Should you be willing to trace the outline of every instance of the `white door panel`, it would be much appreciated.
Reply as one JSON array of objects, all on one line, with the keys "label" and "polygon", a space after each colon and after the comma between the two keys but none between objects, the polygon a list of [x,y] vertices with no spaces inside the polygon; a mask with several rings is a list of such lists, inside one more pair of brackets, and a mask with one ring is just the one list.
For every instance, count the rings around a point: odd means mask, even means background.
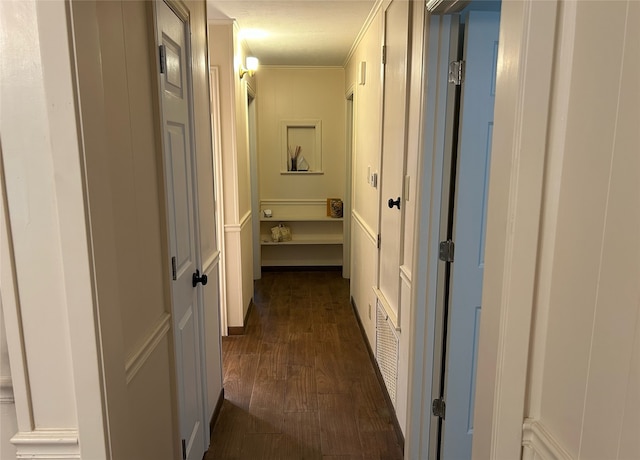
[{"label": "white door panel", "polygon": [[173,234],[174,234],[172,248],[177,260],[178,274],[191,269],[195,255],[193,240],[192,213],[193,201],[191,195],[191,181],[189,176],[192,170],[191,161],[186,139],[186,126],[172,122],[167,122],[167,153],[170,158],[170,171],[168,171],[171,182],[170,196],[173,202],[170,207],[173,212],[172,218]]},{"label": "white door panel", "polygon": [[[176,332],[176,353],[179,358],[178,362],[179,368],[179,373],[184,376],[199,376],[200,369],[198,359],[199,353],[198,344],[196,340],[198,336],[197,326],[194,313],[194,307],[191,306],[186,309],[184,316],[178,322],[178,326]],[[182,388],[180,392],[180,404],[184,411],[188,414],[198,413],[201,409],[198,405],[197,398],[189,397],[189,395],[195,395],[200,392],[199,379],[195,378],[182,378]],[[181,418],[181,431],[186,442],[186,450],[188,454],[195,447],[193,443],[198,441],[199,432],[201,428],[199,419],[193,422],[186,417]]]},{"label": "white door panel", "polygon": [[446,380],[444,395],[446,403],[446,414],[444,425],[443,459],[470,459],[473,430],[473,414],[475,387],[475,374],[481,307],[484,255],[485,225],[493,120],[499,26],[499,13],[470,11],[465,18],[466,27],[464,43],[465,78],[461,96],[458,152],[454,211],[453,238],[455,245],[455,257],[453,262],[449,305]]},{"label": "white door panel", "polygon": [[192,144],[190,85],[188,42],[188,25],[163,2],[157,2],[158,33],[163,59],[160,84],[164,143],[164,156],[170,255],[174,260],[175,272],[172,276],[172,311],[175,348],[180,433],[187,459],[201,460],[206,449],[205,416],[202,360],[203,348],[199,288],[192,285],[192,277],[199,265],[199,255],[195,193],[195,162]]},{"label": "white door panel", "polygon": [[[379,269],[379,291],[384,297],[388,305],[398,318],[399,312],[400,266],[403,247],[402,243],[403,191],[403,181],[405,165],[407,82],[409,7],[409,2],[401,0],[393,0],[385,12],[385,37],[386,63],[384,67],[384,92],[382,158],[382,166],[380,178],[381,193],[380,214],[380,233],[381,239]],[[400,200],[399,206],[389,207],[389,199]]]}]

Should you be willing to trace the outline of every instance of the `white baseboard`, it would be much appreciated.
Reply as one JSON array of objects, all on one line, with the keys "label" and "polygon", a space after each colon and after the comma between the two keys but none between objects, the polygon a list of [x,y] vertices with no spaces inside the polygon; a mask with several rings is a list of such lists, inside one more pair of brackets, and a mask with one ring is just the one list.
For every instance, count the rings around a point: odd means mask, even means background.
[{"label": "white baseboard", "polygon": [[63,460],[80,459],[80,453],[78,435],[77,430],[40,430],[29,432],[19,432],[10,440],[16,447],[17,451],[16,456],[17,460],[27,459],[44,460]]}]

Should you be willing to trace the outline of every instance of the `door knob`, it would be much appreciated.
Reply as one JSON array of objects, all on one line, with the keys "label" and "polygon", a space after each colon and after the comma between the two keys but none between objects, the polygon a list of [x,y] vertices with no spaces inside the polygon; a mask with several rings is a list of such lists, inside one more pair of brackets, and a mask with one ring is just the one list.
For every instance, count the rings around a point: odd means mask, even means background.
[{"label": "door knob", "polygon": [[203,286],[207,284],[208,280],[207,274],[202,274],[201,276],[199,270],[195,270],[197,271],[192,275],[192,287],[196,287],[198,283],[202,283]]},{"label": "door knob", "polygon": [[390,209],[394,207],[396,205],[399,210],[400,208],[401,197],[399,197],[394,201],[391,197],[388,201],[388,206]]}]

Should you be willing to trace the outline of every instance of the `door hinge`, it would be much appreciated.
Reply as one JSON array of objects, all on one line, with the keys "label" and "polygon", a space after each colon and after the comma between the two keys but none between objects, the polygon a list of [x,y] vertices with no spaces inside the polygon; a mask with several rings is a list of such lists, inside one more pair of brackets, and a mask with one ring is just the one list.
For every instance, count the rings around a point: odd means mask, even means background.
[{"label": "door hinge", "polygon": [[379,233],[377,236],[377,248],[380,249],[381,247],[381,236]]},{"label": "door hinge", "polygon": [[186,443],[185,439],[182,439],[182,456],[183,460],[186,460],[187,457],[186,452]]},{"label": "door hinge", "polygon": [[174,255],[171,259],[172,271],[172,278],[173,280],[177,280],[177,269],[176,258]]},{"label": "door hinge", "polygon": [[387,49],[386,45],[383,45],[382,48],[382,64],[385,65],[386,63],[386,62],[387,52],[386,54]]},{"label": "door hinge", "polygon": [[459,87],[464,81],[465,61],[454,61],[449,64],[449,71],[448,82],[453,84]]},{"label": "door hinge", "polygon": [[446,406],[445,402],[443,398],[437,398],[439,399],[434,399],[432,403],[432,414],[437,417],[444,419],[445,418]]},{"label": "door hinge", "polygon": [[439,259],[446,262],[454,262],[454,252],[455,246],[453,240],[448,240],[439,242]]},{"label": "door hinge", "polygon": [[160,73],[163,74],[166,72],[166,50],[165,45],[159,45],[159,51],[160,69]]}]

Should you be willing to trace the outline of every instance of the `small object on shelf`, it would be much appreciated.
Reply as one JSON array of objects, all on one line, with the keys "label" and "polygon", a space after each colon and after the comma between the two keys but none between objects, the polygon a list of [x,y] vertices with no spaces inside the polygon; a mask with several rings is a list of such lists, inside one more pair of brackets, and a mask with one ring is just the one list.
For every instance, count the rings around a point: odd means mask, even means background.
[{"label": "small object on shelf", "polygon": [[276,226],[271,228],[271,237],[273,242],[280,242],[281,240],[281,236],[279,226]]},{"label": "small object on shelf", "polygon": [[334,200],[339,200],[339,198],[327,198],[326,201],[326,215],[327,217],[331,217],[331,202]]},{"label": "small object on shelf", "polygon": [[281,241],[284,242],[290,241],[292,240],[292,236],[291,229],[283,224],[279,224],[281,236]]},{"label": "small object on shelf", "polygon": [[[326,203],[326,198],[311,200],[302,200],[297,198],[289,200],[265,200],[261,203],[260,212],[260,250],[261,266],[266,267],[325,266],[341,266],[343,262],[344,250],[344,226],[343,218],[332,218],[325,209]],[[272,209],[272,218],[263,217],[265,208]],[[299,171],[290,174],[306,174]],[[286,241],[290,234],[292,240]],[[287,228],[283,229],[280,224]]]},{"label": "small object on shelf", "polygon": [[266,218],[270,218],[272,217],[272,213],[271,209],[267,209],[263,210],[263,216]]},{"label": "small object on shelf", "polygon": [[288,148],[288,152],[290,159],[290,171],[297,171],[298,169],[297,165],[298,159],[300,155],[300,152],[302,148],[299,144],[293,150],[290,145]]},{"label": "small object on shelf", "polygon": [[341,199],[337,198],[328,198],[327,201],[327,216],[333,218],[343,218],[343,203]]},{"label": "small object on shelf", "polygon": [[301,155],[300,155],[297,161],[297,171],[309,171],[309,165],[305,158]]},{"label": "small object on shelf", "polygon": [[292,240],[292,236],[290,228],[281,223],[279,225],[271,228],[271,234],[273,242],[286,242]]}]

